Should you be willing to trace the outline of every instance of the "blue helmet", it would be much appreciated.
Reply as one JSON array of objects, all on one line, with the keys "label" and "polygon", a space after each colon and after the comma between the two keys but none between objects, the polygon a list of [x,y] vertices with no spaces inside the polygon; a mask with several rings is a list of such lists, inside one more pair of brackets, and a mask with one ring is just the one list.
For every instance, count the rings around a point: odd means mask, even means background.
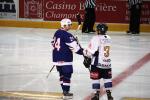
[{"label": "blue helmet", "polygon": [[98,24],[96,28],[98,28],[96,29],[102,33],[99,34],[105,34],[107,32],[108,28],[109,27],[105,24],[102,23]]}]

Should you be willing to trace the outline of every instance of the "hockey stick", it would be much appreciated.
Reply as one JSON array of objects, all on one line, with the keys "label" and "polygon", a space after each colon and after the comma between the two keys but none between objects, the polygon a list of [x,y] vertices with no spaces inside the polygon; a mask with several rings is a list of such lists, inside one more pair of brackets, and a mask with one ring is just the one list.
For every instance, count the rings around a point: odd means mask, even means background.
[{"label": "hockey stick", "polygon": [[[91,71],[89,67],[88,66],[89,73]],[[85,56],[83,54],[83,56],[85,60]]]},{"label": "hockey stick", "polygon": [[[82,48],[80,44],[77,36],[75,37],[77,42],[80,47],[81,48]],[[90,68],[88,67],[89,72],[90,72]],[[83,56],[85,60],[85,56],[83,54]]]},{"label": "hockey stick", "polygon": [[54,69],[55,65],[53,65],[46,77],[47,79],[49,76],[49,75],[52,71]]},{"label": "hockey stick", "polygon": [[[76,30],[76,34],[78,30],[79,30],[81,26],[81,17],[79,11],[76,16],[78,24],[78,26]],[[82,48],[79,42],[77,35],[74,35],[75,38],[80,47],[81,48]],[[89,72],[90,72],[90,68],[88,67]],[[85,60],[85,56],[83,54],[83,56]]]}]

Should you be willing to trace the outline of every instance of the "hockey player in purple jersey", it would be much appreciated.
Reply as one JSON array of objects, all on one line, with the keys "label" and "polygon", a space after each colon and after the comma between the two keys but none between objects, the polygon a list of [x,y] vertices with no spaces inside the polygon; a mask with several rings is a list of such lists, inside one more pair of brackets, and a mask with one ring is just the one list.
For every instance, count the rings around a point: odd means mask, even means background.
[{"label": "hockey player in purple jersey", "polygon": [[59,73],[60,78],[60,82],[63,92],[64,98],[71,98],[73,97],[73,93],[68,92],[70,91],[70,88],[71,78],[73,71],[73,65],[72,67],[73,59],[73,52],[74,52],[81,55],[83,54],[83,50],[78,43],[76,39],[72,34],[67,31],[71,29],[71,27],[72,23],[70,19],[64,18],[66,19],[62,19],[60,23],[61,23],[61,28],[56,31],[53,37],[52,46],[53,46],[53,50],[52,54],[53,58],[53,65],[55,65],[57,69],[57,70]]}]

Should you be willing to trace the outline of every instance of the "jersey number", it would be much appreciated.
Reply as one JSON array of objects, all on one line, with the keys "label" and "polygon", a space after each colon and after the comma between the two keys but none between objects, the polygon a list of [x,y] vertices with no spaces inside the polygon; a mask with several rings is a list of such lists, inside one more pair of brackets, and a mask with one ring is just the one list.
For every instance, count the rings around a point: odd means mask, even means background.
[{"label": "jersey number", "polygon": [[60,37],[59,39],[58,37],[56,41],[54,37],[54,48],[58,49],[56,50],[59,51],[61,46],[60,45]]},{"label": "jersey number", "polygon": [[105,57],[109,57],[110,47],[111,46],[105,46],[104,49],[104,55]]}]

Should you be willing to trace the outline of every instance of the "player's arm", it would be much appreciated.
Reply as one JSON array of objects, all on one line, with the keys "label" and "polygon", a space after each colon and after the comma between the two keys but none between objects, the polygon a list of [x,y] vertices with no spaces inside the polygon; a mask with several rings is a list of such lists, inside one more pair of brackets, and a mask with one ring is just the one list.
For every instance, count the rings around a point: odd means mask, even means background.
[{"label": "player's arm", "polygon": [[82,55],[83,53],[83,49],[80,47],[76,41],[74,41],[70,43],[66,43],[72,51],[78,54]]},{"label": "player's arm", "polygon": [[78,54],[83,55],[83,49],[80,45],[77,40],[74,36],[70,36],[69,39],[70,40],[66,43],[72,51]]},{"label": "player's arm", "polygon": [[51,42],[51,45],[54,47],[55,38],[54,36]]},{"label": "player's arm", "polygon": [[[83,52],[84,55],[90,58],[93,56],[97,56],[98,54],[98,46],[99,46],[97,39],[93,38],[92,38],[88,45],[88,46]],[[95,42],[96,40],[97,42]]]}]

